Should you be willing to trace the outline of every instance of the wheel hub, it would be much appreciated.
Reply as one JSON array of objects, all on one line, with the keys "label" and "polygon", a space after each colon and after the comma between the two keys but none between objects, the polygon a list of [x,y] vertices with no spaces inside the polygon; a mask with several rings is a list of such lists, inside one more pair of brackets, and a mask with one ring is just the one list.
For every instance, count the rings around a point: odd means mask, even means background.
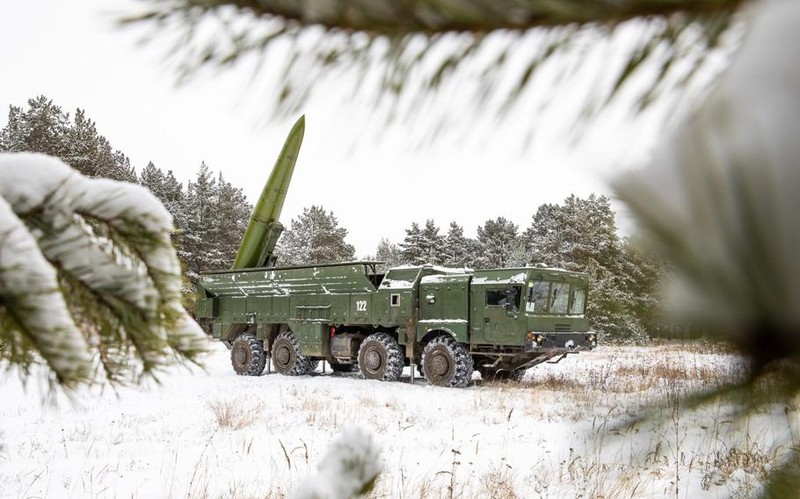
[{"label": "wheel hub", "polygon": [[[430,366],[431,375],[432,374],[439,376],[443,376],[448,372],[449,368],[449,363],[447,359],[444,355],[436,355],[431,359]],[[427,365],[426,367],[426,373],[428,370]]]},{"label": "wheel hub", "polygon": [[237,365],[242,366],[246,364],[247,360],[247,353],[244,349],[240,348],[238,348],[234,353],[234,361],[235,361]]},{"label": "wheel hub", "polygon": [[376,370],[380,368],[382,363],[381,356],[376,350],[372,349],[367,352],[365,357],[366,363],[366,367],[371,370]]},{"label": "wheel hub", "polygon": [[287,365],[290,359],[290,353],[288,349],[284,347],[285,348],[279,348],[276,353],[276,360],[282,365]]}]

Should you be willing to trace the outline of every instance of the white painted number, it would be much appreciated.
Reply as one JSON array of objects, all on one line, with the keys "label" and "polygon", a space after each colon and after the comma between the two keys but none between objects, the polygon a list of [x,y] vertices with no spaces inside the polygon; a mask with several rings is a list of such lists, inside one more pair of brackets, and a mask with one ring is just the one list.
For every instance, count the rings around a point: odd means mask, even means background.
[{"label": "white painted number", "polygon": [[367,301],[363,300],[359,301],[356,301],[356,311],[359,312],[366,312],[367,310]]}]

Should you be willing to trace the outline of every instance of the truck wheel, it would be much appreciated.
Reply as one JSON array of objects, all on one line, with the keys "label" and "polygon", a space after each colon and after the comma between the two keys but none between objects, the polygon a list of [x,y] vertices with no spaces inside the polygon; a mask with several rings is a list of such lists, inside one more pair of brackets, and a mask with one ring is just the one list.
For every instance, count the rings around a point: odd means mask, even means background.
[{"label": "truck wheel", "polygon": [[258,340],[251,334],[241,334],[233,342],[231,348],[231,360],[234,371],[239,375],[260,376],[263,371],[266,363],[266,359],[262,341]]},{"label": "truck wheel", "polygon": [[473,359],[465,347],[449,336],[439,336],[430,341],[423,350],[422,361],[423,370],[429,383],[439,386],[452,387],[466,387],[470,381],[474,370],[473,365]]},{"label": "truck wheel", "polygon": [[385,381],[395,381],[399,379],[404,365],[404,356],[401,348],[393,337],[385,333],[377,333],[369,336],[361,343],[358,355],[358,365],[363,376],[367,379],[375,379]]},{"label": "truck wheel", "polygon": [[312,370],[313,362],[303,355],[302,355],[299,344],[294,334],[289,331],[284,331],[278,335],[273,343],[272,350],[272,360],[276,371],[281,374],[291,376],[297,376],[306,374]]}]

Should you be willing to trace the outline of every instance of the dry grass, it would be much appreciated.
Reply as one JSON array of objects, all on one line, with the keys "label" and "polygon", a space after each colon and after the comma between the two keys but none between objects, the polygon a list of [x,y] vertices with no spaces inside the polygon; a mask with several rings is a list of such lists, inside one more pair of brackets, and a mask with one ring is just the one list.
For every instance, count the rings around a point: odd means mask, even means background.
[{"label": "dry grass", "polygon": [[254,424],[263,408],[263,403],[260,401],[254,404],[242,405],[240,402],[231,400],[210,401],[209,405],[215,418],[217,424],[220,429],[228,429],[236,431],[246,428]]},{"label": "dry grass", "polygon": [[[751,421],[736,424],[736,407],[722,406],[689,411],[680,396],[690,391],[734,380],[744,372],[740,357],[702,345],[665,344],[652,347],[603,348],[529,370],[523,382],[482,382],[463,390],[451,390],[420,384],[384,383],[319,376],[294,378],[266,376],[250,380],[218,378],[202,379],[195,394],[212,381],[219,384],[195,405],[205,416],[165,428],[160,422],[164,408],[115,416],[101,435],[94,431],[94,419],[58,419],[56,428],[65,429],[54,447],[32,437],[4,450],[17,461],[29,457],[34,464],[55,457],[88,457],[104,463],[118,455],[116,467],[93,472],[87,484],[78,483],[85,478],[64,472],[59,487],[76,496],[85,491],[112,490],[117,470],[141,473],[155,483],[164,475],[162,491],[166,497],[285,497],[313,472],[331,440],[344,426],[359,425],[373,432],[383,449],[384,470],[369,498],[429,498],[606,497],[753,497],[759,493],[760,482],[798,443],[785,444],[785,432],[800,435],[796,404],[753,415]],[[157,456],[161,444],[140,437],[155,433],[170,443],[156,475],[141,466],[131,443],[140,440]],[[52,472],[40,467],[19,479],[24,491]],[[630,422],[650,414],[654,417],[636,425]]]},{"label": "dry grass", "polygon": [[509,466],[504,469],[499,469],[490,471],[484,474],[480,479],[481,485],[483,490],[478,494],[483,497],[493,499],[516,499],[519,497],[516,491],[514,483],[514,474]]},{"label": "dry grass", "polygon": [[[729,412],[721,411],[699,429],[695,426],[706,417],[683,408],[681,394],[736,381],[745,374],[745,366],[727,345],[706,342],[662,344],[649,348],[627,347],[602,355],[587,354],[553,368],[545,365],[530,370],[523,382],[493,381],[475,383],[468,411],[482,414],[482,424],[487,428],[507,425],[520,418],[531,422],[554,421],[579,428],[592,421],[585,443],[561,463],[547,462],[531,447],[529,465],[516,469],[487,451],[493,443],[477,439],[472,452],[452,449],[452,463],[433,470],[409,483],[403,470],[387,469],[370,497],[406,497],[487,498],[508,499],[533,495],[591,497],[685,496],[693,483],[725,495],[749,497],[759,492],[758,484],[786,453],[770,444],[758,445],[746,429],[728,429]],[[386,417],[387,413],[408,414],[408,409],[401,400],[361,395],[358,399],[359,410]],[[424,412],[413,413],[414,425],[436,427],[443,433],[452,433],[455,442],[456,421],[443,426],[435,414]],[[659,422],[652,421],[620,429],[620,421],[643,416],[648,410],[666,417]],[[611,455],[606,450],[625,442],[626,452]],[[496,462],[487,469],[485,462]],[[449,448],[440,451],[447,456]]]}]

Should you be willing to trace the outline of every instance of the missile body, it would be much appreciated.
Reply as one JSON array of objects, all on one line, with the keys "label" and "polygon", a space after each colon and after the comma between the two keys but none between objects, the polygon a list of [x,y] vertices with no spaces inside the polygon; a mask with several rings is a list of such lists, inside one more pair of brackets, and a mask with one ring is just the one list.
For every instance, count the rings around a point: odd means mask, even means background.
[{"label": "missile body", "polygon": [[283,228],[279,221],[280,216],[304,135],[305,119],[302,115],[294,125],[289,133],[273,169],[255,206],[232,267],[232,269],[238,269],[268,266],[274,266],[275,262],[274,250]]}]

